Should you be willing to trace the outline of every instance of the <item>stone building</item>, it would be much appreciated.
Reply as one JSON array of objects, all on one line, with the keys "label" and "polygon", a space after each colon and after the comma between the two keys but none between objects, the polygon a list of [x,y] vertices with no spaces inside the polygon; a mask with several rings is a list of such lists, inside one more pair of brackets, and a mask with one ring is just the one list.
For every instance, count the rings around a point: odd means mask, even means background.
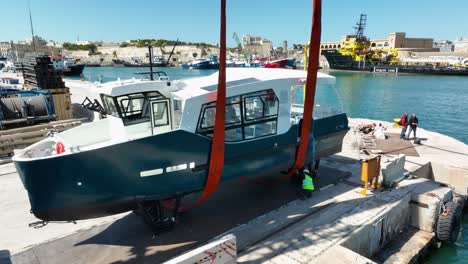
[{"label": "stone building", "polygon": [[438,41],[434,41],[433,43],[433,47],[439,49],[440,52],[454,52],[454,49],[455,47],[452,41],[444,40],[440,40]]},{"label": "stone building", "polygon": [[[402,32],[395,32],[389,34],[387,38],[383,39],[370,39],[370,49],[397,49],[400,51],[437,51],[433,47],[433,38],[407,38],[406,33]],[[321,49],[338,49],[344,46],[346,42],[350,36],[344,36],[341,41],[327,42],[321,42]]]},{"label": "stone building", "polygon": [[256,55],[260,57],[268,57],[271,55],[271,51],[273,48],[272,42],[271,41],[260,36],[243,35],[242,40],[242,46],[244,50],[253,55]]},{"label": "stone building", "polygon": [[12,59],[16,61],[23,59],[27,54],[33,52],[48,55],[57,55],[61,53],[61,49],[54,47],[43,45],[38,45],[34,46],[30,44],[16,44],[12,42],[0,42],[0,56],[6,57]]}]

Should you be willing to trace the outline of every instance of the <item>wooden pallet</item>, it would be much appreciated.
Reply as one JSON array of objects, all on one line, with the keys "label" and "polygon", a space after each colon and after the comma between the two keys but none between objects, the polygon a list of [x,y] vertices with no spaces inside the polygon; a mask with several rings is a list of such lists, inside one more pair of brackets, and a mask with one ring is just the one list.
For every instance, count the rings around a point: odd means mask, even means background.
[{"label": "wooden pallet", "polygon": [[[54,103],[54,107],[56,116],[57,116],[56,120],[64,120],[71,119],[73,118],[72,114],[71,103],[71,95],[69,91],[60,93],[55,91],[52,91],[56,89],[51,89],[47,91],[51,91]],[[67,89],[69,88],[64,88]]]}]

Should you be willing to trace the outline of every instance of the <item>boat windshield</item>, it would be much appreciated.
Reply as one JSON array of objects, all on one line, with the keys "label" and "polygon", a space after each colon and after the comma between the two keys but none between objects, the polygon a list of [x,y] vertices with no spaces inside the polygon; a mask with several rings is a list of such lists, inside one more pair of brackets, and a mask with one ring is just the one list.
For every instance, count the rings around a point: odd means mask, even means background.
[{"label": "boat windshield", "polygon": [[[344,113],[342,103],[339,94],[336,89],[334,85],[317,85],[316,91],[315,102],[313,113],[314,119],[322,118]],[[304,99],[304,85],[295,85],[291,87],[291,97],[292,117],[294,117],[295,112],[299,113],[303,113]]]},{"label": "boat windshield", "polygon": [[154,91],[152,92],[148,92],[128,94],[115,97],[105,95],[101,95],[103,104],[107,114],[113,116],[118,117],[122,119],[125,125],[138,124],[136,123],[149,122],[150,120],[150,101],[152,100],[166,98],[158,92]]}]

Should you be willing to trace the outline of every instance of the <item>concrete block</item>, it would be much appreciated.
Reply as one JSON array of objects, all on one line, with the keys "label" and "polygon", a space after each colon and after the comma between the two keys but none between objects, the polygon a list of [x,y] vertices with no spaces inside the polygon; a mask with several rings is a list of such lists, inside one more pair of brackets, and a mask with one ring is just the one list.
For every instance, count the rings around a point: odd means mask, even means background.
[{"label": "concrete block", "polygon": [[389,264],[397,264],[418,263],[417,261],[420,256],[424,256],[427,250],[429,250],[431,243],[435,236],[434,233],[429,233],[424,231],[418,230],[412,234],[409,238],[404,235],[392,243],[389,248],[380,253],[385,256],[381,256],[385,259],[380,263]]},{"label": "concrete block", "polygon": [[468,169],[466,168],[450,166],[451,165],[444,163],[440,162],[431,162],[431,165],[433,173],[434,180],[438,182],[446,184],[454,188],[456,192],[457,192],[463,195],[468,195]]},{"label": "concrete block", "polygon": [[401,180],[404,176],[404,168],[406,159],[406,155],[401,154],[396,157],[397,158],[389,159],[383,159],[382,162],[381,166],[381,170],[383,177],[383,186],[387,187],[391,187],[397,182]]},{"label": "concrete block", "polygon": [[435,227],[439,212],[440,212],[442,204],[452,200],[453,192],[450,188],[444,187],[437,183],[426,179],[415,179],[407,181],[416,186],[416,189],[412,192],[410,211],[410,225],[427,232],[433,232]]},{"label": "concrete block", "polygon": [[[386,245],[392,240],[399,236],[408,226],[410,222],[411,211],[410,209],[411,193],[408,193],[398,201],[392,204],[390,209],[386,215],[383,221],[382,232],[382,236],[379,242],[379,249]],[[375,251],[372,253],[376,253]]]},{"label": "concrete block", "polygon": [[[366,212],[372,212],[372,217],[367,219],[363,218],[364,222],[343,241],[341,245],[362,255],[367,257],[371,257],[381,249],[387,243],[398,235],[409,224],[409,202],[411,198],[411,194],[408,192],[400,192],[403,196],[398,200],[383,204],[376,198],[374,199],[374,203],[367,202],[367,208]],[[385,195],[391,192],[385,192],[379,195]],[[350,221],[348,217],[347,224],[350,225]],[[360,207],[361,210],[365,209],[366,207]],[[377,208],[383,208],[379,212]],[[375,208],[371,207],[373,204]]]},{"label": "concrete block", "polygon": [[210,243],[201,247],[195,249],[168,261],[164,264],[185,264],[200,263],[207,262],[215,264],[235,264],[237,256],[236,237],[233,235],[228,235],[216,241]]}]

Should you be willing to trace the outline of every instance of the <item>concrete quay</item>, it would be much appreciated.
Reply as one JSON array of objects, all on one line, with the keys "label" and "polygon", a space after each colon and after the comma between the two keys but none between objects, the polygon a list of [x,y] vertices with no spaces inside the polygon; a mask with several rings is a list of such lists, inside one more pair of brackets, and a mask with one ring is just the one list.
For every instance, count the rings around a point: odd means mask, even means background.
[{"label": "concrete quay", "polygon": [[[154,238],[149,228],[135,215],[131,213],[73,223],[51,223],[41,228],[30,228],[28,224],[37,221],[29,212],[29,204],[26,193],[12,164],[3,165],[0,169],[0,207],[4,213],[0,214],[0,263],[159,263],[178,256],[208,242],[214,242],[228,234],[235,235],[237,242],[237,263],[350,263],[413,263],[436,239],[434,230],[441,204],[453,199],[456,193],[466,195],[466,186],[468,150],[467,145],[443,135],[422,129],[418,130],[419,137],[425,139],[420,146],[406,141],[403,149],[390,149],[377,140],[365,138],[353,128],[360,124],[367,124],[374,121],[362,119],[350,119],[351,130],[346,136],[342,152],[323,161],[319,172],[318,189],[310,199],[304,201],[296,199],[295,188],[284,182],[264,185],[241,180],[222,185],[217,193],[203,205],[181,216],[175,229]],[[369,142],[374,146],[369,148],[368,154],[381,153],[384,163],[396,159],[401,159],[400,152],[406,153],[404,168],[394,174],[419,176],[407,177],[388,190],[380,188],[364,196],[358,193],[362,188],[360,159],[368,157],[360,149]],[[387,133],[390,137],[400,131],[389,123],[379,122],[389,126]]]}]

